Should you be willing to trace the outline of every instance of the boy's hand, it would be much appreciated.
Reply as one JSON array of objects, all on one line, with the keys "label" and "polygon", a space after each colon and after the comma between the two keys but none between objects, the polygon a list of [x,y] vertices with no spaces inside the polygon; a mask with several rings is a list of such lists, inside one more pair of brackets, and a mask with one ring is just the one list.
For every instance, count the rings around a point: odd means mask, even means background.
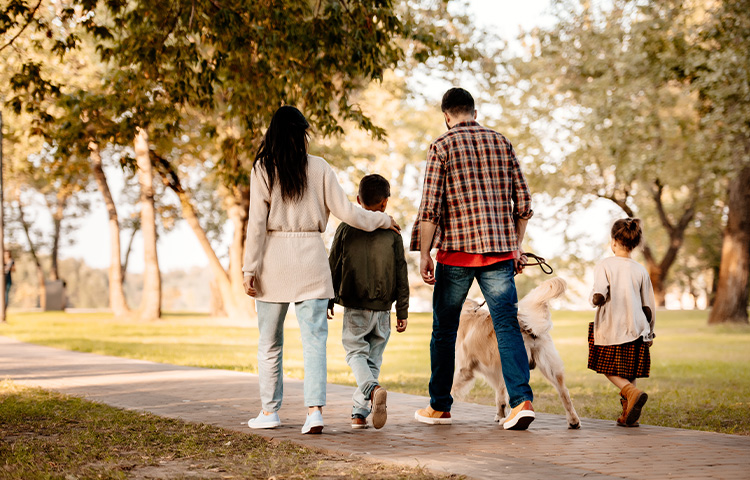
[{"label": "boy's hand", "polygon": [[653,345],[653,340],[649,340],[651,341],[647,341],[643,343],[649,347],[652,347]]},{"label": "boy's hand", "polygon": [[405,331],[407,327],[408,321],[405,317],[404,319],[397,319],[396,326],[396,330],[399,334]]},{"label": "boy's hand", "polygon": [[334,306],[332,305],[330,305],[327,310],[327,318],[328,320],[333,319],[334,311]]},{"label": "boy's hand", "polygon": [[254,297],[257,295],[257,291],[254,285],[255,277],[253,276],[246,276],[243,280],[243,284],[245,292],[248,296]]}]

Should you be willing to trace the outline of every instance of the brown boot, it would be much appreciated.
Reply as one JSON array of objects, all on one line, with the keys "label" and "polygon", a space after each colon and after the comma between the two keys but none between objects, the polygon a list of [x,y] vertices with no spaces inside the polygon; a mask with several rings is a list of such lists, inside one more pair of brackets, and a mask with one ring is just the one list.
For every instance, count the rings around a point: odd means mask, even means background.
[{"label": "brown boot", "polygon": [[627,403],[627,399],[621,395],[620,400],[622,407],[622,413],[620,417],[616,421],[616,426],[627,427],[637,427],[640,425],[637,421],[631,425],[626,424]]},{"label": "brown boot", "polygon": [[648,399],[648,395],[631,384],[627,384],[621,391],[621,396],[625,398],[627,403],[627,406],[625,414],[625,424],[628,426],[632,426],[636,424],[641,414],[641,410]]}]

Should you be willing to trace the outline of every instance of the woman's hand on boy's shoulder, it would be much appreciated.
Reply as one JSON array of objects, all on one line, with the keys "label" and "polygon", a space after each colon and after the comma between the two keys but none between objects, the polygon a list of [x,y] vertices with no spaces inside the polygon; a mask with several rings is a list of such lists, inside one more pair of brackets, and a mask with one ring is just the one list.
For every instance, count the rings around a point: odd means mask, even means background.
[{"label": "woman's hand on boy's shoulder", "polygon": [[389,215],[391,222],[389,229],[399,234],[400,236],[401,232],[401,228],[393,217]]}]

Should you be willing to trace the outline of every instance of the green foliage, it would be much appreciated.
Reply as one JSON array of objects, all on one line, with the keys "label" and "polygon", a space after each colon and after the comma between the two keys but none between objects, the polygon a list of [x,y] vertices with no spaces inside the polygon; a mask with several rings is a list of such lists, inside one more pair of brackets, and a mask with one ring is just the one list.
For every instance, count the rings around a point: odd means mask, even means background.
[{"label": "green foliage", "polygon": [[[627,0],[595,5],[587,1],[568,0],[555,2],[556,24],[548,29],[535,29],[522,37],[526,51],[505,63],[501,81],[506,81],[500,100],[507,114],[533,141],[519,144],[521,157],[529,159],[529,176],[535,191],[543,191],[567,204],[557,217],[562,219],[601,198],[609,201],[626,215],[642,218],[647,242],[644,251],[651,275],[663,280],[674,265],[694,276],[718,266],[718,257],[702,251],[701,246],[710,244],[709,250],[716,250],[721,220],[728,159],[724,138],[717,135],[721,121],[706,110],[708,97],[687,72],[707,72],[707,62],[695,65],[707,43],[700,43],[698,32],[720,18],[689,2],[673,1],[638,2]],[[749,37],[735,30],[737,45],[747,45]],[[737,94],[747,89],[741,80],[730,87]]]}]

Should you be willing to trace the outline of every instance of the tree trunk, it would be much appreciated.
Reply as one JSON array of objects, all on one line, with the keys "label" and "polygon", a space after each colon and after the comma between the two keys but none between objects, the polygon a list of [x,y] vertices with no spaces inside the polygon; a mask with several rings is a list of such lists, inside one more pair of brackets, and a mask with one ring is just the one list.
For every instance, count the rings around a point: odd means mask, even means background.
[{"label": "tree trunk", "polygon": [[109,303],[115,317],[124,317],[130,312],[125,298],[123,286],[124,279],[121,261],[120,228],[117,210],[111,194],[103,168],[98,146],[95,142],[89,142],[89,147],[93,173],[107,209],[109,220],[110,246],[110,265],[108,273],[109,283]]},{"label": "tree trunk", "polygon": [[234,229],[232,242],[230,248],[229,275],[233,298],[238,299],[239,307],[245,311],[247,316],[255,317],[255,311],[254,300],[245,293],[243,283],[243,277],[242,266],[244,262],[244,245],[245,235],[247,228],[249,200],[249,188],[237,188],[233,194],[227,195],[227,211]]},{"label": "tree trunk", "polygon": [[648,259],[646,255],[646,265],[652,285],[654,293],[655,301],[657,307],[662,307],[665,305],[666,287],[664,283],[664,278],[660,264]]},{"label": "tree trunk", "polygon": [[55,281],[60,280],[59,269],[59,261],[58,263],[60,241],[62,226],[62,222],[64,218],[64,213],[69,195],[62,191],[55,193],[54,204],[48,204],[52,214],[53,224],[53,240],[51,252],[51,269],[49,277],[51,281]]},{"label": "tree trunk", "polygon": [[210,297],[210,313],[211,317],[215,318],[226,317],[227,313],[224,308],[221,293],[215,280],[213,278],[209,283],[211,296]]},{"label": "tree trunk", "polygon": [[19,219],[28,241],[30,251],[36,267],[37,275],[39,298],[39,305],[42,311],[46,311],[46,288],[44,272],[38,257],[36,253],[36,249],[33,243],[30,232],[30,228],[25,219],[22,203],[19,198],[18,205]]},{"label": "tree trunk", "polygon": [[140,221],[137,224],[133,226],[125,253],[122,263],[122,280],[124,284],[126,279],[127,273],[127,269],[130,256],[134,240],[137,233],[140,229]]},{"label": "tree trunk", "polygon": [[728,196],[728,220],[724,231],[718,283],[715,299],[709,318],[708,324],[735,323],[748,323],[748,287],[750,279],[750,165],[745,165],[730,182]]},{"label": "tree trunk", "polygon": [[145,130],[139,128],[134,143],[138,173],[138,178],[141,190],[140,202],[141,208],[141,229],[143,237],[144,251],[144,260],[143,289],[140,313],[142,319],[157,319],[161,317],[161,283],[157,249],[156,218],[154,200],[153,171],[148,143],[148,136]]},{"label": "tree trunk", "polygon": [[[243,290],[241,295],[236,295],[229,275],[222,265],[200,223],[196,212],[189,195],[182,186],[179,178],[169,162],[162,158],[158,158],[159,172],[165,185],[177,194],[181,205],[183,218],[194,232],[209,261],[209,266],[212,272],[216,288],[220,294],[223,308],[230,317],[241,319],[252,317],[253,310],[243,306],[244,298],[247,297]],[[233,241],[233,247],[236,240],[236,237]]]}]

